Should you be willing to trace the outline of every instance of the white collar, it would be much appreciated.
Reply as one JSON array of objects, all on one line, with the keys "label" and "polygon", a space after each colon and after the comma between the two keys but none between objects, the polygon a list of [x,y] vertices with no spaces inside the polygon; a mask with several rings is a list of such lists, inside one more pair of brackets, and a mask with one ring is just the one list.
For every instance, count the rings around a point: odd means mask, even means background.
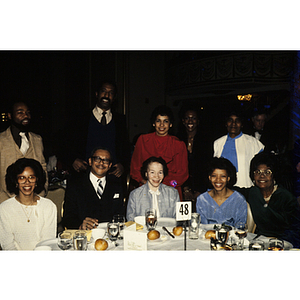
[{"label": "white collar", "polygon": [[[101,123],[102,116],[103,110],[99,107],[96,105],[92,112],[93,112],[93,113],[95,117],[98,121],[99,122]],[[107,125],[112,119],[112,114],[111,109],[110,109],[106,111],[106,115]]]}]

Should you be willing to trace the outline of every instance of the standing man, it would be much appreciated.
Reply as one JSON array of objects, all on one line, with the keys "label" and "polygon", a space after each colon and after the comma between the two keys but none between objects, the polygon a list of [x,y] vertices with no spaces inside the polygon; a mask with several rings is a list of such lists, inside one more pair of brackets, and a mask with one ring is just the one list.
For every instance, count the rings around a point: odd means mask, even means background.
[{"label": "standing man", "polygon": [[107,148],[99,147],[92,152],[89,162],[88,172],[82,173],[78,176],[71,175],[69,178],[66,190],[64,206],[63,225],[69,229],[78,229],[89,230],[98,226],[99,222],[110,222],[114,214],[124,214],[123,197],[122,188],[119,182],[114,175],[107,175],[112,166],[112,157],[110,152]]},{"label": "standing man", "polygon": [[[11,126],[0,134],[0,203],[14,196],[7,191],[5,182],[6,168],[20,158],[31,158],[39,161],[47,175],[45,159],[43,153],[44,148],[41,136],[34,133],[30,132],[30,127],[31,115],[28,106],[23,102],[14,102],[8,114],[8,116],[11,121]],[[45,196],[49,182],[46,180],[45,189],[40,195]]]},{"label": "standing man", "polygon": [[218,139],[214,143],[214,157],[223,157],[229,160],[235,167],[237,171],[237,179],[236,186],[241,187],[251,187],[253,184],[250,177],[250,163],[252,158],[258,153],[264,150],[264,145],[259,141],[255,138],[247,134],[243,134],[242,129],[243,126],[241,117],[236,112],[232,112],[229,116],[226,122],[226,126],[228,134]]},{"label": "standing man", "polygon": [[84,127],[83,134],[84,136],[80,139],[74,139],[77,144],[72,150],[77,151],[71,154],[73,160],[72,163],[74,170],[78,172],[86,170],[88,165],[87,160],[91,152],[95,147],[100,146],[108,148],[112,155],[112,167],[110,173],[118,177],[129,171],[130,155],[130,146],[125,116],[112,110],[112,105],[116,98],[117,91],[117,87],[114,82],[106,80],[101,83],[99,90],[96,94],[97,102],[89,117],[88,122],[77,121],[78,125]]}]

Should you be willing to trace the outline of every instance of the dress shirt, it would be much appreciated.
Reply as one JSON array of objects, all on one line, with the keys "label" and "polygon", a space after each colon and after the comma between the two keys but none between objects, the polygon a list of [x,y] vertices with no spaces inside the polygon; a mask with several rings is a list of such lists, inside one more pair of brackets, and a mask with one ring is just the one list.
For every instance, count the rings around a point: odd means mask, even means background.
[{"label": "dress shirt", "polygon": [[[100,124],[101,122],[103,110],[97,106],[93,109],[93,113],[95,117],[98,121]],[[110,123],[110,122],[112,119],[112,113],[110,109],[106,111],[106,116],[105,114],[106,120],[106,124]]]},{"label": "dress shirt", "polygon": [[[98,195],[97,191],[99,183],[98,179],[99,179],[97,176],[96,176],[91,172],[90,171],[90,175],[89,177],[92,184],[97,194]],[[103,187],[103,191],[104,193],[106,182],[106,176],[105,176],[101,178],[100,179],[101,179],[101,183]]]}]

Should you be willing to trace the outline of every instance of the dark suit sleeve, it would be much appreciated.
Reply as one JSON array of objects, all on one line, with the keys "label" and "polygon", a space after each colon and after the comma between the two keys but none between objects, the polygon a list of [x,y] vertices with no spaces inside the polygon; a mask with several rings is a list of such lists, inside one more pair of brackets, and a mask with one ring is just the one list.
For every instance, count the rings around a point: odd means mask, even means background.
[{"label": "dark suit sleeve", "polygon": [[82,224],[82,219],[81,221],[78,214],[79,208],[79,206],[77,201],[78,197],[77,192],[77,187],[76,189],[77,184],[76,180],[70,178],[67,183],[67,185],[64,202],[63,209],[63,214],[62,225],[68,229],[78,229],[81,224]]}]

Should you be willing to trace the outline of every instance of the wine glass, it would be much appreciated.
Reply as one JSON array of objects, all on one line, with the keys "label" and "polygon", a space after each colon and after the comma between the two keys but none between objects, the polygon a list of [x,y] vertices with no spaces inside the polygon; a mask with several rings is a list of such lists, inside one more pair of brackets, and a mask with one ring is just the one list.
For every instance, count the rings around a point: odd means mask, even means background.
[{"label": "wine glass", "polygon": [[237,245],[239,250],[243,250],[244,240],[244,239],[247,235],[248,229],[247,224],[243,222],[238,222],[235,227],[235,233],[238,238],[239,238],[238,245]]},{"label": "wine glass", "polygon": [[249,251],[264,251],[265,247],[264,242],[260,240],[253,240],[249,242]]},{"label": "wine glass", "polygon": [[157,214],[156,209],[152,208],[150,208],[145,210],[145,223],[147,227],[148,231],[155,229],[157,224]]},{"label": "wine glass", "polygon": [[112,221],[114,223],[118,223],[119,225],[119,232],[118,239],[123,239],[123,230],[125,226],[125,219],[124,215],[123,215],[118,214],[113,216]]},{"label": "wine glass", "polygon": [[82,230],[81,230],[74,232],[73,241],[73,245],[75,250],[87,250],[87,236],[86,231]]},{"label": "wine glass", "polygon": [[70,232],[60,232],[58,235],[58,247],[62,250],[67,250],[71,248],[72,246],[73,241],[72,237],[72,233]]},{"label": "wine glass", "polygon": [[119,232],[119,224],[115,222],[111,222],[107,224],[107,230],[109,238],[113,243],[114,241],[115,246],[118,246],[117,242],[116,242],[118,238]]},{"label": "wine glass", "polygon": [[282,240],[278,239],[269,239],[269,243],[268,250],[275,251],[280,251],[284,250],[284,242]]}]

